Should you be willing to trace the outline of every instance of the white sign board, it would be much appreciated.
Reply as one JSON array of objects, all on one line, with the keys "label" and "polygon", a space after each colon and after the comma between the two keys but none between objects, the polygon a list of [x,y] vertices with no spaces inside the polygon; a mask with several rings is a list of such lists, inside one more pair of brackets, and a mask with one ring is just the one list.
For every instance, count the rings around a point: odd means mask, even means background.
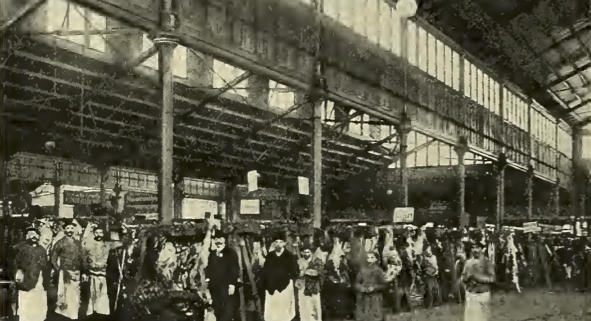
[{"label": "white sign board", "polygon": [[541,229],[541,227],[539,227],[537,222],[526,222],[528,223],[524,223],[523,226],[524,233],[530,233],[539,232]]},{"label": "white sign board", "polygon": [[182,202],[182,218],[187,219],[205,219],[205,213],[209,212],[213,216],[218,214],[219,208],[217,201],[191,198],[185,198]]},{"label": "white sign board", "polygon": [[408,208],[395,208],[394,213],[393,222],[396,223],[412,223],[414,219],[414,208],[406,207]]},{"label": "white sign board", "polygon": [[308,195],[310,194],[309,189],[309,180],[307,177],[303,177],[299,176],[298,179],[298,184],[299,194],[304,195]]},{"label": "white sign board", "polygon": [[260,214],[260,200],[256,199],[248,199],[246,200],[241,200],[240,205],[240,214],[249,215],[256,215]]}]

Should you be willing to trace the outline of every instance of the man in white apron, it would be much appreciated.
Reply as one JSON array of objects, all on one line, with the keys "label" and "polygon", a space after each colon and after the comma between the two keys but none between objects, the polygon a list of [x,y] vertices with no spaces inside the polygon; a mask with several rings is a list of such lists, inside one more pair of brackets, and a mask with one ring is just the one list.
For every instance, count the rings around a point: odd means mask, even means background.
[{"label": "man in white apron", "polygon": [[75,231],[75,226],[72,220],[68,220],[65,224],[64,229],[64,237],[57,241],[52,249],[51,260],[53,268],[53,272],[58,274],[58,291],[57,306],[55,312],[71,320],[77,320],[80,306],[80,282],[83,265],[81,246],[80,241],[74,237]]},{"label": "man in white apron", "polygon": [[273,236],[274,250],[267,255],[262,271],[262,279],[266,295],[264,313],[264,321],[287,321],[292,320],[295,316],[295,302],[294,281],[299,276],[296,258],[294,255],[285,249],[286,237],[284,233],[279,232]]},{"label": "man in white apron", "polygon": [[486,245],[478,241],[473,244],[472,252],[472,256],[465,264],[462,274],[462,279],[466,285],[466,299],[464,320],[477,321],[486,321],[491,318],[490,309],[491,291],[489,285],[495,281],[494,266],[482,253]]},{"label": "man in white apron", "polygon": [[18,296],[18,310],[17,314],[21,321],[42,321],[46,319],[48,307],[47,306],[47,296],[46,287],[49,281],[47,255],[45,249],[38,244],[40,235],[39,231],[32,227],[27,229],[26,234],[26,241],[20,244],[15,247],[15,265],[16,271],[15,280],[17,284]]},{"label": "man in white apron", "polygon": [[105,316],[110,314],[106,275],[107,263],[111,247],[110,243],[104,241],[104,228],[95,224],[89,224],[86,229],[83,239],[83,247],[84,267],[85,273],[83,278],[88,279],[90,287],[90,295],[86,315],[89,316],[95,314]]}]

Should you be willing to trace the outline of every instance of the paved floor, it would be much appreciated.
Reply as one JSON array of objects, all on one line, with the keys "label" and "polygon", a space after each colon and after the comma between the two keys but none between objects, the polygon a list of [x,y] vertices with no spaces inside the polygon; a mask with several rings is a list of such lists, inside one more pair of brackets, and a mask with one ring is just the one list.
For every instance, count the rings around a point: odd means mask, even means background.
[{"label": "paved floor", "polygon": [[[508,321],[534,321],[538,320],[553,321],[591,321],[591,295],[583,293],[550,293],[546,291],[538,290],[530,290],[520,293],[494,294],[491,303],[491,311],[492,315],[491,320]],[[471,321],[469,320],[463,320],[463,305],[454,304],[439,307],[427,310],[418,310],[412,313],[408,313],[392,316],[387,319],[390,321],[440,321]]]}]

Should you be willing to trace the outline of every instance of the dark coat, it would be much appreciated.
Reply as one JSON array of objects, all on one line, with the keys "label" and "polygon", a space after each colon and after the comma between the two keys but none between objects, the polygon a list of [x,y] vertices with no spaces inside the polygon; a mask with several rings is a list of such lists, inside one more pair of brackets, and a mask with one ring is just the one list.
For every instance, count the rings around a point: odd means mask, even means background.
[{"label": "dark coat", "polygon": [[265,263],[261,271],[261,280],[263,289],[267,290],[271,295],[275,293],[275,291],[281,292],[286,289],[290,282],[291,281],[295,281],[299,275],[296,257],[290,252],[284,249],[282,254],[278,256],[275,252],[269,252],[266,258]]},{"label": "dark coat", "polygon": [[218,291],[227,291],[230,285],[237,286],[240,275],[239,259],[237,254],[233,249],[226,247],[220,252],[221,256],[218,256],[217,251],[211,251],[209,255],[208,264],[205,270],[205,275],[209,282],[208,286],[213,295],[221,292]]},{"label": "dark coat", "polygon": [[[140,250],[138,247],[134,247],[132,253],[125,253],[125,260],[123,260],[124,247],[121,246],[110,250],[107,262],[107,269],[106,273],[108,294],[109,298],[111,311],[117,310],[123,303],[121,297],[125,292],[128,296],[135,291],[136,285],[136,276],[140,271],[140,266],[139,262],[140,254]],[[114,305],[118,290],[120,297],[117,302],[117,307]],[[121,264],[123,266],[123,270],[119,269]],[[128,263],[128,258],[131,259],[131,263]]]},{"label": "dark coat", "polygon": [[23,282],[17,284],[17,289],[24,291],[29,291],[35,288],[39,279],[39,275],[43,275],[43,285],[45,289],[49,289],[50,273],[49,262],[48,262],[46,250],[41,245],[31,245],[27,243],[19,243],[15,248],[15,254],[14,266],[11,270],[16,274],[17,270],[22,270],[24,275]]}]

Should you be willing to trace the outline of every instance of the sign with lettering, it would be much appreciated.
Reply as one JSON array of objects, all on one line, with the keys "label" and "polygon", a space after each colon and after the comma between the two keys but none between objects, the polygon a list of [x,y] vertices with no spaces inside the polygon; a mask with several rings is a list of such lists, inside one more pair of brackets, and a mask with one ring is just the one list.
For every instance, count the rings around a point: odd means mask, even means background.
[{"label": "sign with lettering", "polygon": [[63,199],[63,204],[72,205],[87,205],[96,204],[100,203],[100,192],[70,191],[65,190],[63,193],[64,201]]},{"label": "sign with lettering", "polygon": [[393,222],[396,223],[412,223],[414,219],[414,208],[410,207],[405,207],[407,208],[395,208],[393,218]]},{"label": "sign with lettering", "polygon": [[539,227],[537,222],[528,222],[523,224],[523,229],[525,233],[532,233],[539,232],[541,229],[541,227]]},{"label": "sign with lettering", "polygon": [[244,199],[240,201],[240,214],[245,215],[256,215],[260,214],[260,200],[256,199]]},{"label": "sign with lettering", "polygon": [[158,198],[157,194],[137,192],[129,192],[124,195],[125,205],[125,209],[130,210],[134,213],[139,214],[158,213]]},{"label": "sign with lettering", "polygon": [[430,206],[429,209],[430,212],[434,214],[443,214],[448,208],[448,204],[447,202],[439,201],[433,201]]}]

